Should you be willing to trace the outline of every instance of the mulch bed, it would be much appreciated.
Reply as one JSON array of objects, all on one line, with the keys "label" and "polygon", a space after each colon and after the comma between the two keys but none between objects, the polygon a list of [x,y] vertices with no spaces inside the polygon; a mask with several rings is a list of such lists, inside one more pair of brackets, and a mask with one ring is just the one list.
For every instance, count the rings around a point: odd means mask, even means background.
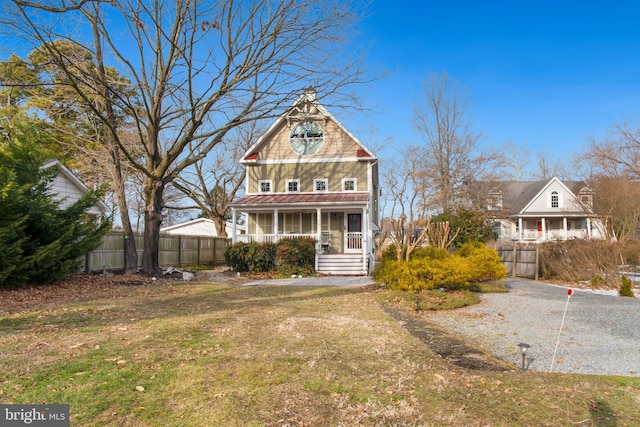
[{"label": "mulch bed", "polygon": [[457,366],[467,369],[490,371],[511,371],[515,369],[515,366],[485,352],[471,346],[467,343],[440,328],[434,324],[423,319],[406,309],[392,306],[385,306],[385,312],[398,321],[414,336],[419,339],[425,344],[434,352],[442,357],[449,362]]}]

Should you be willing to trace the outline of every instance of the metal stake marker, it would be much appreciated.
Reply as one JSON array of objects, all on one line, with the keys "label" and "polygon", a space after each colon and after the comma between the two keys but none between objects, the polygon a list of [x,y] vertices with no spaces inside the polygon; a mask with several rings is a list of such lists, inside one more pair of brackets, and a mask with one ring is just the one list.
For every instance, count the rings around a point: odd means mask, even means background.
[{"label": "metal stake marker", "polygon": [[570,298],[573,294],[573,290],[572,289],[568,289],[567,294],[568,295],[562,320],[555,347],[551,363],[551,368],[550,366],[549,372],[552,372],[553,367],[555,360],[556,355],[561,333],[566,315]]}]

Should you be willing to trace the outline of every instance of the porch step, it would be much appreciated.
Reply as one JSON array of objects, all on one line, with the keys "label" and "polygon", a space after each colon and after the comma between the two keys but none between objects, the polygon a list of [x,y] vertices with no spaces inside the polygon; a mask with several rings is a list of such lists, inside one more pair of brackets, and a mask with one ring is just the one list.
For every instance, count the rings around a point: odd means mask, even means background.
[{"label": "porch step", "polygon": [[364,275],[369,274],[363,266],[363,254],[324,254],[319,255],[318,264],[318,273],[337,275]]}]

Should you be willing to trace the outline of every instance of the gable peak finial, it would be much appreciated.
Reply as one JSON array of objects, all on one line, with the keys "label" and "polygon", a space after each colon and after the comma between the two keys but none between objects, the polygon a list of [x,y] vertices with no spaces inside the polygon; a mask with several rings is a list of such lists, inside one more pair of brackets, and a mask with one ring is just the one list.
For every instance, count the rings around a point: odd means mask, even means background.
[{"label": "gable peak finial", "polygon": [[305,97],[307,101],[315,101],[316,99],[317,91],[312,87],[307,87],[309,88],[305,89]]}]

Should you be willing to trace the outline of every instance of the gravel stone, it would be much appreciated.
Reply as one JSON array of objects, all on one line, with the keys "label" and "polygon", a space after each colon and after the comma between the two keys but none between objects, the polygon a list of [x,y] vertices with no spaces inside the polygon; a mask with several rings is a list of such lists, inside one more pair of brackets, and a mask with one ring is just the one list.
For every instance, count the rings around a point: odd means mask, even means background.
[{"label": "gravel stone", "polygon": [[[526,355],[525,364],[529,370],[550,372],[629,376],[640,377],[640,300],[636,298],[626,298],[615,295],[574,288],[572,297],[568,297],[568,288],[524,279],[509,279],[504,282],[510,293],[496,294],[480,294],[481,302],[473,306],[447,312],[433,312],[428,315],[428,319],[470,340],[476,345],[508,362],[521,366],[522,357],[518,347],[518,343],[528,343],[531,347]],[[560,332],[565,307],[567,312]],[[557,351],[554,357],[557,342]]]}]

